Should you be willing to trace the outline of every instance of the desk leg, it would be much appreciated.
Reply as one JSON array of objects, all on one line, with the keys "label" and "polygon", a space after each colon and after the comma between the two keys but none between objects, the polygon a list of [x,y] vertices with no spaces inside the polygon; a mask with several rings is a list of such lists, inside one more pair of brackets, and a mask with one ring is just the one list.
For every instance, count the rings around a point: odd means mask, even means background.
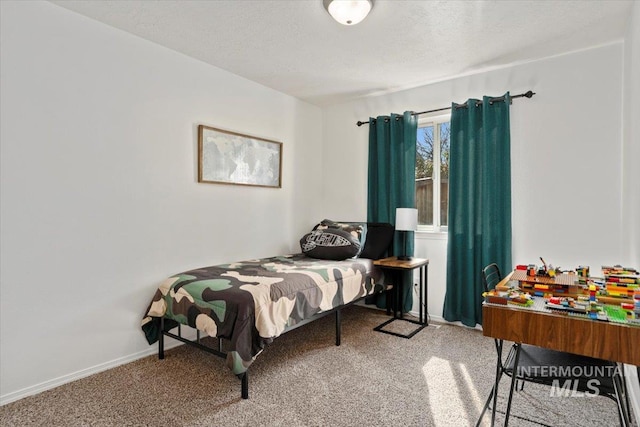
[{"label": "desk leg", "polygon": [[[420,322],[425,325],[428,325],[428,264],[421,267],[420,270]],[[423,306],[423,298],[424,300],[424,309]]]},{"label": "desk leg", "polygon": [[404,282],[405,276],[404,271],[397,271],[395,274],[395,281],[398,285],[397,304],[398,318],[402,320],[404,316],[403,312],[404,308]]},{"label": "desk leg", "polygon": [[515,386],[517,376],[521,344],[515,344],[516,348],[516,352],[514,361],[513,370],[511,377],[511,383],[509,395],[505,417],[505,421],[504,426],[507,427],[508,425],[513,394]]}]

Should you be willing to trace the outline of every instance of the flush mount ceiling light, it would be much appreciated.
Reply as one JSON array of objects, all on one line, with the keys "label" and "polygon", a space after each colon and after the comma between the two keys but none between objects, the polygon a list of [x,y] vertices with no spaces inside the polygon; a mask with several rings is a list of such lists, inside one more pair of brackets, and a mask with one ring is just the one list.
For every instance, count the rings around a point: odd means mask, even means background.
[{"label": "flush mount ceiling light", "polygon": [[373,4],[373,0],[323,0],[323,5],[330,15],[339,23],[345,25],[355,25],[362,21],[368,14],[372,8]]}]

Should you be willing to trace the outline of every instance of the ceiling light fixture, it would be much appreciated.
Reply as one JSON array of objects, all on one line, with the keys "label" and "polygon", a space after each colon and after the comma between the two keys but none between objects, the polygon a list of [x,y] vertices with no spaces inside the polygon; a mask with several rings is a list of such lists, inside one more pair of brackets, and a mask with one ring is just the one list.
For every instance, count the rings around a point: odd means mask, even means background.
[{"label": "ceiling light fixture", "polygon": [[339,23],[345,25],[354,25],[364,20],[372,8],[373,6],[373,0],[323,0],[323,5],[330,15]]}]

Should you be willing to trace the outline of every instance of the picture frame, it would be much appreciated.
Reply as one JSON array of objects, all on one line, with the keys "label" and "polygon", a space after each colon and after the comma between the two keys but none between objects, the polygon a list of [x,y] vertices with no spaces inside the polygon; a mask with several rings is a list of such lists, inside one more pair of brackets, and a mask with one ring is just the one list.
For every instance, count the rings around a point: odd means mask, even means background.
[{"label": "picture frame", "polygon": [[275,141],[212,127],[200,124],[198,128],[198,182],[278,188],[282,187],[282,142]]}]

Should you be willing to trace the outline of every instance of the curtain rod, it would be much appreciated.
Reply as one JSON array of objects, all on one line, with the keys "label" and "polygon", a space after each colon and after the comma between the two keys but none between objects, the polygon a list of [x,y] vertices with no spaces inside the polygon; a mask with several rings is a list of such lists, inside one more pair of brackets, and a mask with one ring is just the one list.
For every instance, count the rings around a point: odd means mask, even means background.
[{"label": "curtain rod", "polygon": [[[411,114],[415,116],[418,115],[442,111],[449,110],[453,107],[450,106],[436,109],[419,112],[412,112]],[[535,93],[530,90],[524,93],[512,96],[509,98],[513,99],[522,97],[531,98]],[[355,124],[359,127],[364,124],[370,123],[370,121],[359,121]],[[490,99],[492,101],[504,101],[504,96]],[[467,106],[466,103],[460,105],[460,108],[463,108]]]}]

